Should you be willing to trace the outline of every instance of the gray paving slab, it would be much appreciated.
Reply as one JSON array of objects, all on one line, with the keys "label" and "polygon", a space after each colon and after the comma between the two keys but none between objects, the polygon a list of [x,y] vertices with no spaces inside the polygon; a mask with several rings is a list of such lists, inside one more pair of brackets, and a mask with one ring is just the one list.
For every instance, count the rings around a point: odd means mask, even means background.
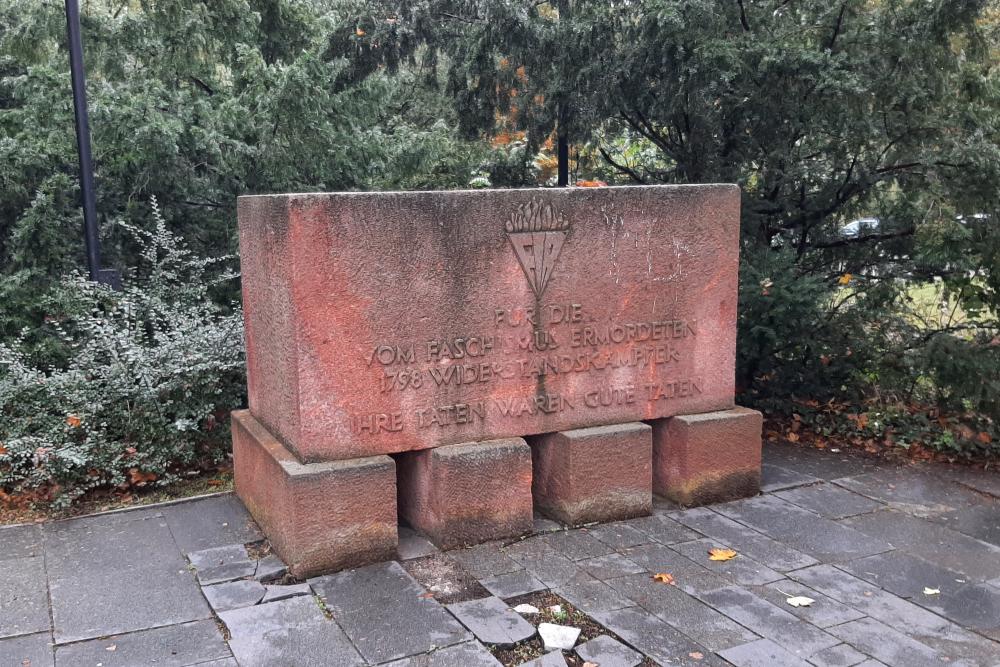
[{"label": "gray paving slab", "polygon": [[966,659],[974,663],[990,664],[991,657],[998,654],[999,644],[962,628],[956,624],[911,602],[852,575],[844,570],[828,565],[820,565],[790,573],[789,576],[847,605],[888,626],[892,627],[948,656]]},{"label": "gray paving slab", "polygon": [[718,659],[706,648],[696,643],[658,617],[638,607],[632,607],[624,609],[593,613],[592,618],[636,649],[663,665],[681,665],[688,667],[703,665],[720,666],[726,664]]},{"label": "gray paving slab", "polygon": [[974,506],[980,503],[980,497],[971,489],[964,487],[945,477],[932,471],[924,472],[910,468],[877,471],[844,479],[835,480],[836,484],[860,494],[887,504],[891,507],[914,515],[925,516],[942,513],[969,506]]},{"label": "gray paving slab", "polygon": [[701,536],[664,514],[653,514],[655,515],[628,520],[622,523],[643,533],[652,541],[667,545],[696,539]]},{"label": "gray paving slab", "polygon": [[184,666],[187,667],[240,667],[234,658],[226,658],[224,659],[216,660],[208,662],[200,662],[192,665]]},{"label": "gray paving slab", "polygon": [[624,550],[624,555],[645,569],[649,574],[664,573],[671,574],[674,578],[677,587],[690,594],[712,590],[729,586],[732,582],[727,578],[705,568],[666,546],[658,544],[648,544]]},{"label": "gray paving slab", "polygon": [[817,483],[821,480],[811,475],[778,465],[764,462],[761,469],[761,491],[767,493],[798,486]]},{"label": "gray paving slab", "polygon": [[1000,570],[1000,547],[980,541],[930,521],[897,511],[886,510],[871,514],[844,519],[842,523],[866,534],[880,536],[899,548],[941,567],[959,572],[980,582],[987,581],[995,577]]},{"label": "gray paving slab", "polygon": [[[892,667],[940,667],[948,656],[941,655],[930,647],[915,640],[872,618],[864,618],[831,628],[830,632],[854,647]],[[947,659],[948,664],[954,665],[959,663]]]},{"label": "gray paving slab", "polygon": [[813,565],[819,563],[815,558],[771,538],[757,531],[707,508],[693,508],[677,514],[676,518],[683,524],[700,533],[728,544],[740,553],[767,565],[776,571],[783,572]]},{"label": "gray paving slab", "polygon": [[0,639],[0,665],[15,667],[54,667],[54,652],[51,635],[47,632]]},{"label": "gray paving slab", "polygon": [[862,456],[850,451],[835,452],[830,450],[819,450],[809,447],[779,442],[764,442],[762,447],[763,461],[769,464],[775,464],[787,469],[811,475],[824,480],[829,480],[857,475],[876,470],[886,465],[877,459]]},{"label": "gray paving slab", "polygon": [[395,561],[311,579],[309,584],[323,600],[332,614],[364,657],[372,662],[384,662],[425,652],[435,647],[443,647],[469,640],[471,636],[438,602],[426,595],[424,589]]},{"label": "gray paving slab", "polygon": [[1000,499],[1000,472],[993,470],[982,470],[970,468],[957,468],[944,472],[945,476],[962,485],[985,495]]},{"label": "gray paving slab", "polygon": [[837,485],[825,482],[776,492],[775,495],[794,504],[817,513],[829,519],[838,519],[874,511],[883,507],[883,503],[871,499]]},{"label": "gray paving slab", "polygon": [[566,667],[567,663],[562,651],[560,650],[553,650],[537,658],[527,662],[522,663],[519,667]]},{"label": "gray paving slab", "polygon": [[522,570],[480,580],[480,584],[488,591],[495,596],[506,599],[546,589],[548,587],[529,572]]},{"label": "gray paving slab", "polygon": [[288,567],[279,557],[273,554],[269,554],[257,561],[254,576],[255,580],[262,583],[271,583],[285,576],[288,572]]},{"label": "gray paving slab", "polygon": [[652,540],[647,534],[623,521],[619,521],[589,528],[589,534],[616,550],[647,543]]},{"label": "gray paving slab", "polygon": [[831,562],[854,559],[890,550],[893,546],[885,541],[824,518],[772,495],[757,497],[716,506],[716,510],[732,519],[750,526],[768,535],[816,558],[822,562]]},{"label": "gray paving slab", "polygon": [[0,526],[0,561],[15,558],[24,558],[42,555],[42,543],[41,534],[37,525],[19,525],[17,526]]},{"label": "gray paving slab", "polygon": [[809,663],[787,651],[776,643],[768,639],[761,639],[744,644],[719,652],[721,656],[736,667],[809,667]]},{"label": "gray paving slab", "polygon": [[229,582],[203,587],[203,592],[210,605],[215,612],[220,612],[254,605],[261,601],[267,592],[264,585],[256,581],[241,580]]},{"label": "gray paving slab", "polygon": [[600,580],[606,580],[618,577],[645,572],[644,568],[620,553],[614,553],[585,560],[576,563],[585,571]]},{"label": "gray paving slab", "polygon": [[230,544],[242,544],[263,540],[264,536],[238,497],[232,493],[166,506],[161,509],[176,542],[182,552],[187,553]]},{"label": "gray paving slab", "polygon": [[1000,546],[1000,501],[990,501],[985,504],[977,506],[964,508],[929,517],[928,520],[938,523],[956,531],[996,546]]},{"label": "gray paving slab", "polygon": [[155,514],[131,512],[117,517],[100,517],[94,521],[85,520],[62,522],[47,527],[44,531],[47,570],[49,578],[55,640],[58,644],[210,618],[211,612],[187,563],[179,551],[163,518]]},{"label": "gray paving slab", "polygon": [[0,638],[51,631],[48,606],[48,593],[44,558],[40,556],[29,557],[3,560],[0,566],[4,574],[0,577]]},{"label": "gray paving slab", "polygon": [[719,548],[730,548],[729,544],[710,538],[705,538],[698,540],[672,545],[671,548],[711,571],[716,572],[742,585],[761,585],[783,579],[783,575],[745,555],[741,554],[727,561],[711,561],[708,553],[710,549]]},{"label": "gray paving slab", "polygon": [[614,549],[605,543],[590,535],[588,531],[584,529],[554,532],[541,537],[548,545],[571,560],[576,561],[587,559],[612,553]]},{"label": "gray paving slab", "polygon": [[150,665],[158,667],[182,667],[228,658],[232,655],[219,629],[213,619],[143,630],[125,634],[106,637],[56,647],[56,667],[82,667],[100,665],[104,667],[136,667]]},{"label": "gray paving slab", "polygon": [[794,655],[804,659],[821,650],[840,643],[835,637],[795,616],[746,590],[734,586],[698,595],[700,599],[762,637],[772,640]]},{"label": "gray paving slab", "polygon": [[187,557],[197,574],[198,581],[204,586],[230,581],[255,575],[258,563],[250,558],[244,544],[231,544],[211,548],[199,551],[187,553]]},{"label": "gray paving slab", "polygon": [[606,635],[603,635],[575,647],[575,651],[580,658],[587,662],[603,667],[636,667],[642,663],[644,656],[618,641]]},{"label": "gray paving slab", "polygon": [[533,519],[532,533],[539,534],[565,529],[565,526],[559,522],[536,513]]},{"label": "gray paving slab", "polygon": [[968,583],[968,579],[962,574],[912,555],[904,551],[896,550],[840,564],[837,566],[896,595],[906,598],[916,598],[922,596],[925,588],[937,589],[946,594],[954,592]]},{"label": "gray paving slab", "polygon": [[579,571],[575,576],[555,587],[556,592],[580,610],[589,614],[595,611],[603,611],[617,609],[632,606],[632,602],[621,595],[613,588],[606,583],[599,580],[584,571]]},{"label": "gray paving slab", "polygon": [[522,570],[523,566],[507,556],[502,549],[502,544],[498,542],[492,542],[466,548],[449,551],[448,554],[472,575],[480,579]]},{"label": "gray paving slab", "polygon": [[219,616],[231,633],[230,645],[233,655],[242,667],[294,667],[298,665],[363,665],[364,661],[337,623],[327,619],[314,598],[304,596],[220,613]]},{"label": "gray paving slab", "polygon": [[439,549],[426,538],[409,528],[401,527],[399,530],[399,536],[397,549],[397,553],[400,560],[409,560],[423,557],[439,553]]},{"label": "gray paving slab", "polygon": [[[863,617],[863,613],[801,583],[790,580],[785,580],[752,589],[756,594],[797,617],[821,628],[826,628]],[[786,599],[798,596],[808,597],[815,601],[812,605],[795,607],[788,605]]]},{"label": "gray paving slab", "polygon": [[[385,667],[500,667],[501,663],[495,659],[489,651],[475,640],[420,655],[388,663]],[[559,667],[565,667],[565,662]]]},{"label": "gray paving slab", "polygon": [[888,667],[883,663],[874,659],[870,659],[858,664],[857,667]]},{"label": "gray paving slab", "polygon": [[539,542],[537,537],[511,546],[507,550],[507,555],[524,567],[526,571],[550,588],[565,582],[577,574],[580,570],[579,566],[573,561],[544,542]]},{"label": "gray paving slab", "polygon": [[308,583],[300,583],[302,584],[279,585],[270,584],[265,586],[265,594],[261,602],[262,604],[281,600],[303,595],[311,595],[312,591]]},{"label": "gray paving slab", "polygon": [[482,642],[503,647],[507,647],[533,637],[536,632],[534,626],[526,621],[517,613],[511,610],[504,601],[497,597],[492,596],[487,598],[456,603],[447,605],[447,609]]},{"label": "gray paving slab", "polygon": [[853,667],[865,661],[869,657],[847,644],[839,644],[839,645],[825,649],[815,654],[809,658],[809,662],[817,667]]},{"label": "gray paving slab", "polygon": [[634,575],[613,580],[609,582],[617,591],[647,611],[657,616],[697,643],[713,651],[732,647],[755,640],[758,636],[721,613],[675,586],[654,581],[647,575]]}]

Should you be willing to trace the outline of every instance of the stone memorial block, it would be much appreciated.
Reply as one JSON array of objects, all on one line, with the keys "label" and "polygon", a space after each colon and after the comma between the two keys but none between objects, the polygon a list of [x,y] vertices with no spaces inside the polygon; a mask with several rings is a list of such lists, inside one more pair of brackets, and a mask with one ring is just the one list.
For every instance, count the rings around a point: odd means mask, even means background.
[{"label": "stone memorial block", "polygon": [[[588,428],[656,420],[733,409],[740,193],[734,185],[700,185],[580,189],[537,189],[494,191],[298,194],[241,197],[238,204],[248,368],[249,413],[243,413],[236,460],[238,490],[256,516],[267,502],[261,490],[284,482],[257,482],[241,470],[240,450],[255,451],[256,470],[266,469],[262,457],[275,456],[284,478],[311,477],[310,465],[394,455],[401,505],[432,506],[426,498],[454,498],[447,485],[475,491],[489,466],[470,466],[465,480],[457,457],[410,459],[436,447],[500,441]],[[649,462],[637,467],[644,479],[615,482],[639,490],[649,487]],[[479,502],[481,517],[461,513],[462,525],[489,520],[489,502]],[[402,479],[407,475],[432,476],[447,469],[450,482]],[[531,523],[510,515],[487,532]],[[460,515],[436,515],[435,525],[453,525]],[[246,434],[267,433],[267,446],[257,446]],[[295,568],[293,549],[277,550]],[[389,532],[379,529],[376,540],[389,539]],[[423,510],[401,514],[429,517]],[[386,514],[370,519],[380,527]],[[567,452],[547,460],[569,460]],[[288,490],[286,503],[297,507]]]}]

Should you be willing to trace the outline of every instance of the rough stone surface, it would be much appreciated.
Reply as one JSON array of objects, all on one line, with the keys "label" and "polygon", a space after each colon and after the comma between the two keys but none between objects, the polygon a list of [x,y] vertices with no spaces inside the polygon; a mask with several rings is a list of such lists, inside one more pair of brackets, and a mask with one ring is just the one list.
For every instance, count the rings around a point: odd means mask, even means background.
[{"label": "rough stone surface", "polygon": [[235,479],[237,491],[251,513],[264,529],[274,549],[295,576],[302,577],[394,557],[397,545],[396,486],[395,465],[389,457],[375,457],[339,462],[302,464],[286,449],[247,411],[232,412]]},{"label": "rough stone surface", "polygon": [[696,415],[683,415],[653,422],[653,488],[655,492],[683,505],[702,505],[755,495],[760,489],[762,415],[757,411],[741,408]]},{"label": "rough stone surface", "polygon": [[608,583],[629,599],[634,601],[647,611],[657,616],[701,645],[715,651],[753,641],[757,636],[731,619],[675,586],[654,581],[647,575],[636,575],[613,580]]},{"label": "rough stone surface", "polygon": [[846,644],[839,644],[839,645],[825,649],[817,653],[810,657],[810,662],[817,667],[852,667],[864,662],[867,656]]},{"label": "rough stone surface", "polygon": [[773,464],[763,463],[761,470],[761,491],[768,493],[816,483],[821,480],[808,474]]},{"label": "rough stone surface", "polygon": [[257,565],[249,556],[244,544],[236,544],[217,547],[187,554],[188,559],[196,570],[199,582],[204,586],[235,580],[254,575]]},{"label": "rough stone surface", "polygon": [[434,546],[431,542],[411,529],[401,527],[399,530],[399,543],[397,548],[397,552],[399,560],[409,560],[428,556],[439,552],[438,548]]},{"label": "rough stone surface", "polygon": [[759,497],[721,505],[713,509],[735,520],[748,525],[823,562],[848,560],[891,550],[893,545],[877,536],[870,536],[841,524],[827,519],[771,495]]},{"label": "rough stone surface", "polygon": [[722,651],[718,654],[737,667],[808,667],[809,663],[801,658],[797,657],[769,639],[762,639]]},{"label": "rough stone surface", "polygon": [[2,562],[3,574],[0,578],[0,638],[51,630],[48,608],[48,596],[44,558],[40,556],[24,558],[9,559]]},{"label": "rough stone surface", "polygon": [[163,515],[180,550],[186,553],[232,544],[243,544],[257,541],[265,538],[243,504],[235,494],[228,493],[210,498],[200,499],[196,502],[183,502],[163,508]]},{"label": "rough stone surface", "polygon": [[740,193],[734,185],[445,192],[306,194],[241,197],[238,204],[250,411],[305,461],[342,459],[730,408],[733,404]]},{"label": "rough stone surface", "polygon": [[903,667],[941,667],[943,658],[929,647],[908,637],[892,628],[871,618],[864,618],[831,628],[830,631],[839,638],[857,648],[889,665]]},{"label": "rough stone surface", "polygon": [[265,587],[260,582],[240,580],[209,586],[202,588],[204,595],[215,612],[220,612],[254,605],[262,600],[266,593]]},{"label": "rough stone surface", "polygon": [[501,543],[486,543],[463,549],[452,550],[449,555],[458,562],[475,577],[482,579],[513,572],[523,570],[523,566],[507,556],[501,549]]},{"label": "rough stone surface", "polygon": [[546,585],[524,570],[482,579],[480,582],[489,592],[500,598],[506,599],[546,589]]},{"label": "rough stone surface", "polygon": [[518,667],[566,667],[567,663],[561,650],[553,650],[538,658],[522,664]]},{"label": "rough stone surface", "polygon": [[409,524],[429,537],[438,547],[445,549],[497,539],[514,537],[531,532],[533,520],[531,492],[531,450],[522,438],[453,445],[404,454],[397,457],[400,513]]},{"label": "rough stone surface", "polygon": [[[785,610],[795,616],[820,628],[826,628],[863,617],[863,613],[836,600],[820,592],[795,581],[787,580],[782,580],[754,590],[756,593],[776,606]],[[787,604],[786,599],[796,596],[803,596],[816,600],[812,605],[793,607]]]},{"label": "rough stone surface", "polygon": [[609,554],[577,562],[579,566],[591,575],[602,580],[607,580],[615,578],[644,572],[644,568],[633,561],[618,553]]},{"label": "rough stone surface", "polygon": [[254,579],[262,583],[269,583],[277,580],[288,574],[288,567],[280,558],[273,554],[269,554],[257,562]]},{"label": "rough stone surface", "polygon": [[610,637],[602,635],[575,648],[577,655],[585,661],[596,664],[600,667],[637,667],[644,660],[642,655]]},{"label": "rough stone surface", "polygon": [[501,667],[501,663],[497,661],[487,649],[477,642],[473,641],[452,646],[425,654],[419,655],[388,663],[386,667]]},{"label": "rough stone surface", "polygon": [[280,585],[265,585],[265,594],[260,603],[268,603],[303,595],[310,595],[312,591],[308,583],[300,583],[302,584]]},{"label": "rough stone surface", "polygon": [[703,565],[707,569],[717,572],[742,585],[761,585],[780,580],[784,578],[781,574],[743,554],[737,552],[737,557],[724,561],[712,561],[709,557],[709,549],[726,548],[730,546],[713,539],[707,538],[674,545],[670,547],[693,561]]},{"label": "rough stone surface", "polygon": [[580,610],[589,613],[596,611],[612,610],[632,606],[632,602],[619,594],[606,583],[595,578],[586,572],[581,571],[556,587],[557,592],[564,598]]},{"label": "rough stone surface", "polygon": [[870,499],[841,487],[827,483],[811,485],[779,491],[775,495],[794,504],[817,513],[827,518],[838,519],[874,511],[883,507],[882,503]]},{"label": "rough stone surface", "polygon": [[42,555],[42,541],[38,526],[32,525],[21,525],[19,526],[0,526],[0,561],[15,558],[24,558]]},{"label": "rough stone surface", "polygon": [[46,632],[0,639],[0,665],[9,665],[13,667],[21,667],[27,665],[31,667],[53,667],[54,661],[52,639],[50,633]]},{"label": "rough stone surface", "polygon": [[542,512],[562,522],[570,525],[626,519],[650,514],[652,507],[652,428],[642,422],[611,426],[602,426],[551,433],[531,438],[533,473],[532,492],[535,504]]},{"label": "rough stone surface", "polygon": [[767,565],[777,571],[784,572],[817,564],[817,560],[811,556],[775,540],[755,530],[721,515],[707,508],[694,508],[677,513],[676,517],[679,522],[701,533],[730,545],[740,553]]},{"label": "rough stone surface", "polygon": [[617,522],[589,528],[590,535],[614,549],[622,549],[648,543],[651,539],[648,535],[637,528],[624,522]]},{"label": "rough stone surface", "polygon": [[821,650],[839,644],[837,640],[822,630],[806,623],[780,608],[740,588],[732,587],[701,594],[699,598],[757,634],[778,644],[794,655],[805,658]]},{"label": "rough stone surface", "polygon": [[184,667],[229,658],[231,654],[219,629],[211,619],[176,625],[149,629],[56,647],[56,662],[59,667],[101,665],[105,667],[134,667],[149,665],[160,667]]},{"label": "rough stone surface", "polygon": [[219,615],[231,633],[230,648],[241,667],[292,667],[296,665],[333,665],[349,667],[364,665],[364,662],[351,642],[337,624],[326,618],[315,600],[310,597],[295,597],[290,599],[224,612]]},{"label": "rough stone surface", "polygon": [[[715,660],[708,649],[694,642],[659,618],[637,607],[592,614],[593,618],[629,644],[663,665],[683,665],[690,667],[705,665],[724,665],[721,661]],[[692,658],[692,654],[702,654],[702,659]]]},{"label": "rough stone surface", "polygon": [[499,646],[510,646],[535,636],[535,628],[518,614],[511,610],[499,597],[489,597],[481,599],[451,604],[446,608],[482,642]]},{"label": "rough stone surface", "polygon": [[313,579],[309,583],[324,601],[333,616],[367,660],[378,663],[426,652],[434,648],[447,646],[471,639],[471,635],[437,602],[425,594],[424,589],[397,563],[384,563]]},{"label": "rough stone surface", "polygon": [[542,640],[545,650],[552,650],[557,649],[568,650],[572,649],[580,635],[581,632],[579,628],[548,623],[541,623],[538,627],[538,633]]},{"label": "rough stone surface", "polygon": [[158,513],[139,511],[52,524],[44,530],[44,545],[56,643],[63,643],[210,618],[211,612],[187,563],[176,546],[166,523]]}]

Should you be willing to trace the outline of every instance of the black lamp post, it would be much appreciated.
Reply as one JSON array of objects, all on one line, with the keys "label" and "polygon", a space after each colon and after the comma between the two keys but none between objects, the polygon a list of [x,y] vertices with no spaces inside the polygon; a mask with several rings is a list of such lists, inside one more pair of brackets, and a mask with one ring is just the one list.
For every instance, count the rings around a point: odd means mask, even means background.
[{"label": "black lamp post", "polygon": [[100,243],[98,235],[89,124],[86,95],[79,6],[78,0],[65,0],[75,121],[79,161],[79,171],[84,217],[84,233],[89,277],[92,281],[104,283],[116,288],[120,287],[120,278],[114,269],[101,269],[100,250]]}]

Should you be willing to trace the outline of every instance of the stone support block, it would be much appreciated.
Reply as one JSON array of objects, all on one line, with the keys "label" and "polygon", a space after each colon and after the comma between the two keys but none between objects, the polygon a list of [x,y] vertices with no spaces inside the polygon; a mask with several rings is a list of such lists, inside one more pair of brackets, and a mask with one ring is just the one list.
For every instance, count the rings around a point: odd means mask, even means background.
[{"label": "stone support block", "polygon": [[569,430],[547,434],[531,440],[533,464],[533,493],[535,505],[542,513],[570,525],[626,519],[650,514],[652,505],[652,427],[643,423],[634,423]]},{"label": "stone support block", "polygon": [[394,558],[398,539],[397,529],[395,463],[387,455],[320,463],[302,464],[262,425],[246,410],[232,412],[232,425],[236,492],[270,539],[273,548],[298,578]]},{"label": "stone support block", "polygon": [[412,527],[426,534],[438,546],[443,549],[519,536],[531,531],[533,522],[531,491],[531,451],[522,438],[507,439],[452,445],[398,455],[396,459],[398,469],[400,514]]},{"label": "stone support block", "polygon": [[743,407],[728,410],[698,414],[677,416],[651,422],[653,439],[653,491],[684,506],[691,506],[722,502],[755,495],[760,492],[762,414]]}]

